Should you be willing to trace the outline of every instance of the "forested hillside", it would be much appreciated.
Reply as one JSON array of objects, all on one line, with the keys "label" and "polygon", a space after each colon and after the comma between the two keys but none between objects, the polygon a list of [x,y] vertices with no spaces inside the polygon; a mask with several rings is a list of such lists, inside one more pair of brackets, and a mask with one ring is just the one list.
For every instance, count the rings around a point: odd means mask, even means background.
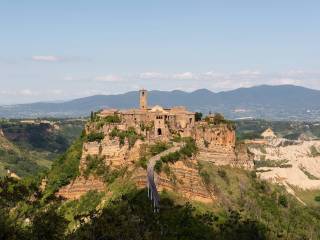
[{"label": "forested hillside", "polygon": [[47,123],[35,124],[21,122],[20,120],[8,120],[0,122],[0,127],[1,131],[0,138],[0,175],[3,176],[6,174],[6,170],[10,170],[19,176],[22,177],[37,173],[40,171],[48,169],[51,165],[53,160],[66,151],[66,150],[70,145],[81,133],[83,126],[83,122],[79,121],[56,120],[56,125],[54,126]]}]

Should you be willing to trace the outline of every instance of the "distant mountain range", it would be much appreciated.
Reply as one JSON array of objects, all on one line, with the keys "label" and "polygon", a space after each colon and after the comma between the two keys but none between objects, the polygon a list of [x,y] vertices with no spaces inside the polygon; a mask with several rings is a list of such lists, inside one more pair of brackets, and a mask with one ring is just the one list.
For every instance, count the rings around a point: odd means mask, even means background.
[{"label": "distant mountain range", "polygon": [[[149,91],[149,105],[161,105],[165,107],[184,105],[193,111],[199,111],[204,113],[213,112],[221,112],[228,118],[234,119],[243,118],[260,118],[278,120],[320,120],[320,91],[292,85],[282,85],[276,86],[263,85],[249,88],[241,88],[234,90],[215,93],[205,89],[200,89],[193,92],[186,92],[177,90],[171,91]],[[88,116],[91,111],[95,111],[102,108],[106,108],[110,107],[123,109],[128,108],[138,107],[139,100],[137,91],[133,91],[122,94],[114,95],[97,95],[64,102],[48,103],[42,102],[27,104],[0,106],[0,117],[9,118],[61,117],[71,117]]]}]

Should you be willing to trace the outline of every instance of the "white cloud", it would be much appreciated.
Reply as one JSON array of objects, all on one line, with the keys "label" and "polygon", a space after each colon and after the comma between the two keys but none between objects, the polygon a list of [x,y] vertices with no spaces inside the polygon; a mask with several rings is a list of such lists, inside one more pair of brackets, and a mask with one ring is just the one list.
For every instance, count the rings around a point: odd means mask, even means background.
[{"label": "white cloud", "polygon": [[276,85],[283,85],[287,84],[300,85],[301,83],[302,82],[298,79],[288,78],[282,78],[281,77],[271,80],[271,82],[269,83]]},{"label": "white cloud", "polygon": [[95,81],[108,82],[117,82],[122,80],[122,77],[121,77],[117,75],[110,74],[108,75],[98,76],[94,78]]},{"label": "white cloud", "polygon": [[191,72],[186,72],[182,73],[178,73],[173,75],[174,80],[175,79],[182,80],[190,80],[195,78],[195,75]]},{"label": "white cloud", "polygon": [[50,91],[51,94],[56,95],[62,95],[63,93],[64,92],[60,89],[54,89]]},{"label": "white cloud", "polygon": [[62,79],[66,81],[71,81],[75,80],[75,78],[71,76],[67,76]]},{"label": "white cloud", "polygon": [[256,76],[261,75],[261,72],[257,70],[242,70],[238,72],[237,75],[253,76]]},{"label": "white cloud", "polygon": [[140,73],[139,77],[143,79],[159,79],[167,77],[165,76],[167,75],[157,72],[143,72],[145,73]]},{"label": "white cloud", "polygon": [[17,92],[18,95],[27,96],[33,96],[37,95],[37,92],[35,92],[29,89],[23,89]]},{"label": "white cloud", "polygon": [[35,55],[37,56],[32,56],[32,60],[34,61],[45,62],[57,62],[61,60],[62,59],[56,56],[48,55]]}]

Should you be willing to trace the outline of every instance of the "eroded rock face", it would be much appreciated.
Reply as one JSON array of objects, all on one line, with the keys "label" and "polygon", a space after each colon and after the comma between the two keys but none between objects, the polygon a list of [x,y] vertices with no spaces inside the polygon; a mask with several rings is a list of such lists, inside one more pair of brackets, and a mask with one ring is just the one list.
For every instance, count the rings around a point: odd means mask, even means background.
[{"label": "eroded rock face", "polygon": [[107,135],[101,143],[95,142],[90,142],[84,143],[82,155],[80,165],[80,172],[85,169],[87,156],[91,155],[102,156],[105,160],[105,165],[111,167],[111,169],[118,169],[124,166],[129,166],[139,159],[140,155],[140,146],[144,143],[140,140],[137,140],[134,145],[130,149],[128,142],[126,141],[121,145],[118,138],[110,139]]},{"label": "eroded rock face", "polygon": [[236,157],[234,149],[235,149],[235,132],[226,126],[220,125],[222,126],[217,126],[201,125],[196,128],[195,133],[195,138],[199,151],[197,158],[198,160],[211,162],[217,165],[226,165],[230,164],[235,161]]},{"label": "eroded rock face", "polygon": [[236,145],[236,137],[234,129],[230,128],[228,125],[224,124],[213,126],[202,124],[196,128],[194,136],[195,136],[196,142],[199,149],[199,152],[196,158],[201,161],[207,161],[212,163],[216,165],[230,165],[236,167],[247,169],[251,169],[253,166],[253,160],[247,148],[244,144]]},{"label": "eroded rock face", "polygon": [[227,125],[226,124],[214,125],[210,125],[203,123],[198,125],[195,129],[194,137],[198,144],[200,148],[204,146],[204,145],[208,145],[209,148],[212,148],[216,146],[221,146],[225,148],[226,149],[231,149],[235,147],[236,141],[235,131]]},{"label": "eroded rock face", "polygon": [[[207,161],[219,165],[230,165],[236,167],[251,168],[253,163],[245,146],[236,146],[236,140],[235,131],[226,124],[214,125],[214,126],[204,123],[197,123],[196,126],[188,131],[188,135],[194,138],[199,149],[196,158],[185,161],[179,161],[173,164],[169,164],[169,172],[162,172],[156,179],[156,183],[159,191],[168,190],[175,192],[189,199],[205,202],[211,202],[215,199],[214,192],[207,188],[204,184],[197,168],[197,161]],[[81,176],[86,168],[87,156],[97,156],[105,160],[105,165],[112,169],[120,169],[126,166],[132,173],[131,180],[140,188],[145,188],[147,185],[147,180],[146,170],[138,167],[136,163],[141,156],[141,152],[144,147],[149,144],[153,144],[155,140],[150,140],[138,126],[136,132],[145,136],[144,140],[138,139],[131,147],[126,138],[122,143],[118,137],[110,138],[110,133],[115,127],[120,130],[128,130],[128,126],[124,124],[106,124],[97,130],[97,126],[93,123],[89,123],[86,127],[87,134],[93,131],[99,131],[104,133],[104,139],[100,142],[88,142],[84,143],[79,169]],[[79,177],[67,186],[60,189],[57,195],[69,199],[75,199],[91,190],[104,191],[104,183],[98,179],[91,176],[88,180],[83,177]]]},{"label": "eroded rock face", "polygon": [[59,190],[56,194],[57,197],[61,197],[65,199],[72,200],[78,199],[83,195],[90,191],[91,191],[95,190],[100,192],[105,190],[106,189],[104,183],[100,180],[97,178],[93,178],[95,177],[91,176],[87,179],[83,177],[79,177],[77,178],[68,185],[59,189]]},{"label": "eroded rock face", "polygon": [[[196,165],[197,163],[196,159],[188,162],[188,166],[185,162],[179,161],[173,164],[169,164],[169,172],[162,171],[159,175],[157,173],[155,176],[155,180],[157,187],[158,191],[171,191],[179,194],[188,199],[208,203],[212,202],[215,198],[213,189],[208,189],[203,182]],[[147,175],[145,170],[141,168],[135,170],[132,179],[139,188],[145,188],[147,185]]]},{"label": "eroded rock face", "polygon": [[235,167],[247,169],[253,169],[254,167],[254,161],[253,163],[254,156],[250,151],[250,150],[246,144],[244,143],[240,143],[236,145],[235,150],[236,157],[234,162],[231,163],[232,166]]},{"label": "eroded rock face", "polygon": [[277,138],[268,141],[262,144],[253,144],[250,146],[250,150],[254,155],[254,159],[257,165],[257,169],[261,178],[286,185],[296,186],[302,189],[320,189],[320,140],[304,141],[294,141],[285,139]]},{"label": "eroded rock face", "polygon": [[188,199],[204,202],[212,202],[215,198],[213,190],[208,189],[204,184],[197,168],[196,165],[197,162],[194,160],[190,161],[188,165],[185,162],[179,161],[174,164],[170,164],[170,169],[169,173],[162,172],[157,178],[157,186],[160,191],[167,190],[179,193],[183,196]]}]

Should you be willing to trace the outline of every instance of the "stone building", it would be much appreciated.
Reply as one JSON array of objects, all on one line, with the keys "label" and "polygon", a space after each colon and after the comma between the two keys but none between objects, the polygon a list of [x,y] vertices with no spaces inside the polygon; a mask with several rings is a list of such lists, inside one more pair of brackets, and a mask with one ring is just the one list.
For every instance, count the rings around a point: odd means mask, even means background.
[{"label": "stone building", "polygon": [[180,134],[182,136],[191,136],[192,130],[195,124],[195,113],[189,111],[184,107],[180,106],[171,108],[164,108],[158,105],[151,107],[148,106],[148,94],[147,90],[142,89],[139,93],[140,100],[139,101],[140,105],[139,109],[120,110],[114,109],[108,109],[102,110],[99,114],[100,117],[105,117],[115,115],[119,116],[123,123],[126,124],[126,127],[134,127],[138,126],[143,129],[147,128],[152,131],[150,131],[152,138],[168,138],[174,133]]}]

